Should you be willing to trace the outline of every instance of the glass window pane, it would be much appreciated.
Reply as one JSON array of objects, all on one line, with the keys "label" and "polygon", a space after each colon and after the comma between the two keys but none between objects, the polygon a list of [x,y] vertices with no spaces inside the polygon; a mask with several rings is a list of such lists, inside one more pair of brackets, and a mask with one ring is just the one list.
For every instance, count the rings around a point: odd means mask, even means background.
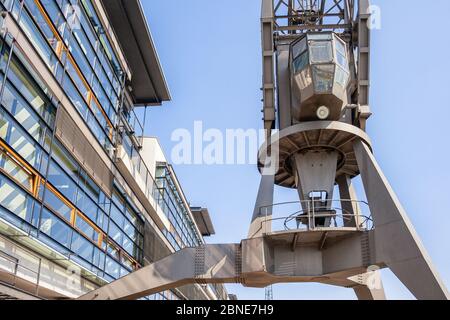
[{"label": "glass window pane", "polygon": [[347,53],[346,46],[340,39],[336,37],[335,43],[336,49],[337,52],[342,54],[342,55],[346,56]]},{"label": "glass window pane", "polygon": [[319,42],[315,41],[311,41],[309,45],[311,60],[312,63],[322,63],[331,62],[332,60],[333,54],[331,42],[327,41],[323,41]]},{"label": "glass window pane", "polygon": [[308,34],[308,40],[331,40],[332,38],[332,34],[330,33],[314,33],[312,34]]},{"label": "glass window pane", "polygon": [[79,216],[77,216],[76,221],[76,226],[80,232],[82,232],[85,236],[89,238],[95,242],[98,242],[99,238],[99,234],[98,233],[83,217]]},{"label": "glass window pane", "polygon": [[114,205],[112,205],[111,208],[110,216],[113,221],[121,228],[123,228],[124,224],[125,218],[120,210]]},{"label": "glass window pane", "polygon": [[66,197],[69,201],[73,201],[76,190],[76,185],[70,177],[53,161],[52,161],[49,167],[49,172],[48,179],[53,186]]},{"label": "glass window pane", "polygon": [[28,73],[21,65],[17,58],[13,58],[8,74],[8,78],[14,85],[18,92],[22,94],[28,102],[44,119],[48,120],[48,122],[51,126],[53,123],[56,112],[56,109],[49,103],[47,98],[33,81],[31,76]]},{"label": "glass window pane", "polygon": [[349,63],[346,57],[340,54],[340,53],[336,53],[338,54],[336,55],[338,64],[342,67],[347,71],[349,70]]},{"label": "glass window pane", "polygon": [[109,226],[109,233],[108,233],[111,239],[113,239],[117,244],[122,245],[123,237],[122,231],[114,224],[116,223],[111,222]]},{"label": "glass window pane", "polygon": [[105,253],[104,253],[99,249],[94,247],[94,251],[93,264],[102,269],[104,268],[105,258]]},{"label": "glass window pane", "polygon": [[333,88],[334,76],[334,65],[320,65],[318,66],[313,66],[313,73],[315,89],[316,92],[323,93],[331,92],[332,88]]},{"label": "glass window pane", "polygon": [[14,89],[13,89],[12,85],[8,82],[5,87],[2,104],[27,131],[36,141],[41,142],[44,132],[44,124],[40,120],[33,110],[29,107],[27,102],[21,98],[18,92]]},{"label": "glass window pane", "polygon": [[97,221],[97,214],[98,210],[97,206],[85,193],[80,190],[79,189],[77,196],[77,205],[78,209],[80,209],[83,214],[93,221]]},{"label": "glass window pane", "polygon": [[0,168],[1,168],[26,189],[31,191],[33,179],[31,174],[27,171],[8,155],[4,151],[0,150]]},{"label": "glass window pane", "polygon": [[64,246],[69,247],[72,229],[68,226],[61,220],[47,210],[45,208],[42,213],[40,229],[49,236]]},{"label": "glass window pane", "polygon": [[106,257],[106,266],[105,271],[111,276],[117,279],[120,277],[120,265],[115,261],[109,257]]},{"label": "glass window pane", "polygon": [[293,48],[293,56],[294,60],[296,58],[307,49],[307,42],[306,37],[295,44]]},{"label": "glass window pane", "polygon": [[36,142],[29,137],[27,133],[16,125],[14,120],[9,117],[6,113],[0,111],[0,137],[4,139],[12,148],[31,165],[38,168],[39,167],[40,157],[42,154],[41,149],[38,147]]},{"label": "glass window pane", "polygon": [[345,88],[349,79],[349,73],[339,66],[336,66],[336,72],[335,79],[336,83],[340,84],[341,86]]},{"label": "glass window pane", "polygon": [[307,51],[306,51],[294,60],[294,73],[297,73],[305,68],[309,63],[309,56]]},{"label": "glass window pane", "polygon": [[66,219],[66,221],[70,222],[71,221],[71,217],[72,209],[63,202],[58,196],[54,194],[51,190],[47,189],[45,195],[45,203],[49,206],[56,212]]},{"label": "glass window pane", "polygon": [[63,146],[56,140],[55,139],[53,146],[53,154],[52,154],[56,161],[65,171],[68,174],[76,181],[77,181],[79,173],[79,167],[76,161],[68,154]]},{"label": "glass window pane", "polygon": [[0,204],[5,208],[22,219],[31,222],[31,203],[28,198],[27,194],[17,186],[6,178],[0,174]]},{"label": "glass window pane", "polygon": [[311,67],[308,67],[298,74],[296,75],[294,79],[296,83],[300,90],[303,90],[309,86],[312,85],[312,78],[311,71]]},{"label": "glass window pane", "polygon": [[92,262],[94,250],[94,245],[87,240],[79,234],[75,233],[74,234],[74,238],[72,242],[71,249],[72,251],[89,262]]}]

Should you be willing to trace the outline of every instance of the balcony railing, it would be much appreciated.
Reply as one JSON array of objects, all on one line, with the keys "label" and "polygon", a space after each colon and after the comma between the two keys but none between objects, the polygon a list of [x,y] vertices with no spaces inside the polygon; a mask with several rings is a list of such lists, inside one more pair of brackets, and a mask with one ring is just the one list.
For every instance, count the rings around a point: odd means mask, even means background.
[{"label": "balcony railing", "polygon": [[263,218],[261,224],[264,234],[273,231],[283,231],[298,230],[313,231],[328,228],[336,229],[351,228],[361,231],[369,230],[373,229],[373,221],[370,212],[368,203],[364,201],[360,201],[343,199],[337,200],[326,200],[322,201],[312,200],[288,202],[279,203],[274,205],[261,207],[258,212]]},{"label": "balcony railing", "polygon": [[20,263],[18,259],[7,254],[0,250],[0,272],[4,274],[2,278],[4,282],[13,287],[16,287],[18,280],[22,281],[25,280],[31,284],[34,287],[33,294],[38,295],[39,291],[40,269],[41,269],[40,258],[39,261],[38,270],[33,270],[24,265]]}]

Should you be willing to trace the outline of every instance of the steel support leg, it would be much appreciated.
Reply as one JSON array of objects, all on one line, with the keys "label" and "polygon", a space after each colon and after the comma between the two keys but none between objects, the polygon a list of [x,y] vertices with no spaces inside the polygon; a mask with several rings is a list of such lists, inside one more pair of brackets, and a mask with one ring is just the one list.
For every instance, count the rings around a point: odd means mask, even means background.
[{"label": "steel support leg", "polygon": [[264,233],[271,232],[272,207],[273,203],[274,193],[274,175],[262,175],[254,210],[252,220],[249,231],[248,238],[254,238],[261,237]]},{"label": "steel support leg", "polygon": [[398,199],[368,147],[358,139],[354,144],[358,165],[360,169],[365,190],[374,222],[374,244],[375,260],[377,264],[386,264],[417,299],[449,299],[449,294],[433,265],[430,258]]}]

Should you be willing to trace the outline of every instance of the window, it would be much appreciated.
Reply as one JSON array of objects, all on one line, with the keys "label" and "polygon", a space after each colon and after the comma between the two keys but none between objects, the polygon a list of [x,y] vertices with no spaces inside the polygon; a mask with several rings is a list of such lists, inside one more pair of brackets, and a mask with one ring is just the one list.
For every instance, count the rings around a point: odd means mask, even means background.
[{"label": "window", "polygon": [[84,238],[84,237],[77,233],[74,233],[73,242],[72,240],[71,250],[81,257],[89,262],[92,262],[93,258],[94,250],[95,248],[93,244]]},{"label": "window", "polygon": [[105,271],[111,276],[116,279],[120,278],[120,266],[116,261],[109,257],[106,257],[106,264]]},{"label": "window", "polygon": [[76,218],[76,226],[78,230],[94,242],[99,244],[100,236],[100,235],[96,228],[94,228],[92,224],[89,222],[82,215],[78,214]]},{"label": "window", "polygon": [[45,194],[45,203],[54,211],[64,218],[67,222],[71,222],[72,216],[73,208],[68,205],[67,202],[62,199],[55,191],[51,190],[51,188],[47,188]]},{"label": "window", "polygon": [[90,219],[95,222],[97,221],[97,217],[98,209],[97,205],[82,191],[78,189],[77,200],[76,202],[78,209]]},{"label": "window", "polygon": [[28,170],[24,168],[21,164],[5,151],[4,149],[0,148],[0,168],[4,170],[8,175],[20,184],[26,189],[32,192],[34,187],[34,177],[32,173]]},{"label": "window", "polygon": [[111,208],[110,216],[113,221],[119,226],[122,228],[125,220],[125,218],[121,211],[114,205],[112,205]]},{"label": "window", "polygon": [[293,52],[293,57],[294,59],[298,57],[301,54],[307,49],[307,42],[306,38],[304,38],[298,42],[294,45]]},{"label": "window", "polygon": [[332,46],[330,41],[312,41],[309,43],[309,47],[311,59],[311,63],[324,63],[331,62],[333,57],[333,53]]},{"label": "window", "polygon": [[99,186],[93,181],[87,173],[83,171],[81,175],[80,182],[80,184],[82,187],[86,192],[88,194],[94,199],[97,201],[99,200],[101,191]]},{"label": "window", "polygon": [[105,262],[105,259],[106,255],[99,249],[94,247],[94,252],[93,261],[92,261],[94,265],[103,270]]},{"label": "window", "polygon": [[0,173],[0,205],[22,219],[26,221],[31,222],[31,218],[32,204],[31,198],[22,190],[16,185]]},{"label": "window", "polygon": [[36,141],[42,143],[44,138],[45,126],[41,121],[39,117],[28,106],[28,104],[12,86],[8,81],[5,87],[3,96],[2,100],[2,104]]},{"label": "window", "polygon": [[317,66],[313,66],[313,71],[315,91],[319,93],[326,93],[331,92],[332,88],[333,88],[334,76],[334,65],[315,65]]},{"label": "window", "polygon": [[109,233],[108,233],[111,239],[115,241],[118,245],[122,245],[123,241],[123,234],[121,230],[119,229],[115,223],[111,222],[109,226]]},{"label": "window", "polygon": [[42,150],[38,147],[36,142],[32,140],[24,130],[17,125],[13,119],[2,110],[0,110],[0,137],[6,141],[12,148],[16,152],[30,164],[36,168],[39,168],[39,166],[42,154]]},{"label": "window", "polygon": [[40,88],[36,85],[27,71],[23,68],[18,60],[18,58],[14,57],[10,66],[8,74],[8,77],[14,86],[21,94],[25,99],[47,122],[51,126],[53,126],[56,114],[56,108],[50,104],[46,96],[42,92]]},{"label": "window", "polygon": [[53,143],[53,146],[52,155],[60,166],[64,169],[67,174],[69,175],[76,181],[78,180],[79,172],[79,165],[65,149],[56,139]]},{"label": "window", "polygon": [[330,33],[311,33],[309,34],[308,35],[308,40],[331,40],[332,38],[332,34]]},{"label": "window", "polygon": [[341,55],[346,56],[347,54],[347,52],[345,44],[336,36],[335,37],[335,43],[336,49],[338,53],[341,53]]},{"label": "window", "polygon": [[349,73],[339,66],[336,66],[336,69],[335,82],[345,88],[349,79]]},{"label": "window", "polygon": [[41,220],[40,230],[58,242],[65,247],[69,247],[72,232],[72,228],[65,224],[62,220],[58,218],[48,210],[44,209],[42,213]]},{"label": "window", "polygon": [[307,51],[304,52],[304,53],[297,57],[294,61],[294,73],[297,73],[303,70],[309,63],[309,56]]},{"label": "window", "polygon": [[48,179],[52,185],[66,197],[70,201],[74,201],[74,196],[76,192],[76,185],[70,177],[52,160],[50,164],[49,169]]}]

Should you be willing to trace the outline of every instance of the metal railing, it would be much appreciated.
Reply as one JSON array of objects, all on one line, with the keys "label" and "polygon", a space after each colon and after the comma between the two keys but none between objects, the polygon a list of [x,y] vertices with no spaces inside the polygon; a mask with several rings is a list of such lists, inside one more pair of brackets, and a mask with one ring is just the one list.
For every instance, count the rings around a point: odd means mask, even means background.
[{"label": "metal railing", "polygon": [[264,218],[261,221],[261,227],[264,233],[275,231],[305,230],[312,231],[327,228],[353,228],[360,231],[370,230],[373,229],[373,221],[370,212],[368,203],[364,201],[351,200],[345,199],[337,200],[314,200],[296,201],[279,203],[268,206],[259,207],[259,216]]},{"label": "metal railing", "polygon": [[[13,257],[7,254],[0,250],[0,272],[10,276],[11,280],[5,279],[3,277],[2,281],[7,284],[13,287],[16,287],[18,278],[26,281],[32,284],[35,288],[34,292],[35,296],[39,294],[40,277],[41,261],[40,259],[37,272],[19,263],[19,259]],[[33,278],[34,281],[31,281],[30,278]]]}]

